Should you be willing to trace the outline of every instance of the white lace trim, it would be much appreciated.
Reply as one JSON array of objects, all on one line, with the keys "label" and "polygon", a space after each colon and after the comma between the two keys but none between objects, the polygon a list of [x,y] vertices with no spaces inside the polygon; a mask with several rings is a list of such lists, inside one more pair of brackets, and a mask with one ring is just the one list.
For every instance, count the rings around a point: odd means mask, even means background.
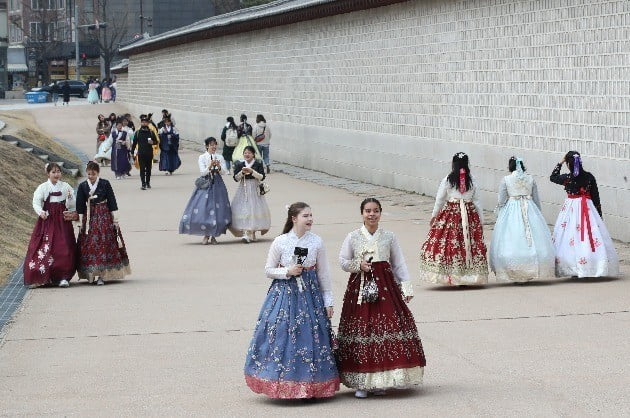
[{"label": "white lace trim", "polygon": [[352,372],[346,373],[341,373],[341,379],[343,384],[350,388],[361,390],[388,389],[393,388],[399,388],[422,384],[424,371],[424,367],[419,366],[411,368],[397,369],[387,371],[370,373],[356,373]]}]

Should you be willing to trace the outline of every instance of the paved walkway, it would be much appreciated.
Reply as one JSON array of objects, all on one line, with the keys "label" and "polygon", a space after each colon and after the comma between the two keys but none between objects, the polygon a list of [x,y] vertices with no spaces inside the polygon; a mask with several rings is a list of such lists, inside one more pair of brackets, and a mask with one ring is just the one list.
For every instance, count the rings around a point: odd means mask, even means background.
[{"label": "paved walkway", "polygon": [[[150,191],[140,191],[139,177],[113,182],[121,211],[121,225],[129,250],[133,272],[131,279],[101,287],[75,283],[68,289],[39,289],[28,292],[23,306],[0,344],[0,414],[34,416],[318,416],[586,416],[628,416],[630,409],[626,394],[630,378],[630,354],[626,346],[630,335],[628,248],[622,246],[624,279],[580,280],[547,280],[522,286],[493,284],[481,289],[464,290],[420,285],[416,279],[416,296],[410,305],[418,324],[428,361],[423,388],[396,392],[385,397],[356,400],[352,391],[343,388],[335,399],[313,403],[274,401],[252,393],[244,384],[242,369],[247,346],[269,282],[262,273],[270,240],[279,233],[284,220],[285,205],[300,199],[312,204],[316,223],[314,231],[325,239],[332,268],[337,312],[332,322],[337,323],[347,276],[337,267],[336,254],[346,234],[360,225],[359,194],[377,193],[373,186],[356,184],[349,191],[337,187],[349,182],[311,173],[308,177],[319,178],[321,185],[301,179],[304,170],[271,174],[268,200],[272,214],[272,231],[261,242],[245,245],[229,236],[220,237],[220,246],[201,246],[197,237],[177,235],[177,225],[196,178],[196,152],[184,151],[182,168],[172,177],[155,174]],[[431,200],[389,190],[382,225],[398,235],[413,276],[417,278],[419,242],[426,236]],[[112,105],[33,110],[39,124],[50,133],[88,153],[93,151],[96,114],[123,110]],[[227,182],[231,196],[236,183]],[[102,176],[113,179],[107,168]]]}]

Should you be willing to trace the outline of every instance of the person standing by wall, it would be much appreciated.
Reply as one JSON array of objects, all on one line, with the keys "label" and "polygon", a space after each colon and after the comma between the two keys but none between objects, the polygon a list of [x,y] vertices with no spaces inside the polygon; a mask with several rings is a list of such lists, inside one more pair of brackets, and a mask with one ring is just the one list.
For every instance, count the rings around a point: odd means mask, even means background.
[{"label": "person standing by wall", "polygon": [[270,128],[262,114],[258,114],[256,118],[256,124],[253,129],[253,133],[252,134],[261,154],[268,175],[270,172],[270,157],[269,153],[270,149],[271,132]]},{"label": "person standing by wall", "polygon": [[235,148],[238,143],[238,128],[235,123],[234,118],[230,116],[226,118],[227,122],[222,131],[221,136],[222,141],[224,142],[223,147],[222,155],[226,162],[226,166],[229,173],[230,172],[233,154]]},{"label": "person standing by wall", "polygon": [[149,128],[150,121],[146,115],[141,115],[141,127],[135,133],[132,146],[132,154],[137,155],[140,170],[141,190],[151,189],[151,184],[150,184],[153,159],[153,145],[159,143],[157,135],[154,131]]}]

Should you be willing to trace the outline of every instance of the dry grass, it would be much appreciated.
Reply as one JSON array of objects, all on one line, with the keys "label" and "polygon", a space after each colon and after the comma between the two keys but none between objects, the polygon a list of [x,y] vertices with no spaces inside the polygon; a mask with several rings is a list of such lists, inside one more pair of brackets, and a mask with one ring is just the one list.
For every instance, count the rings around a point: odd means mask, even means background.
[{"label": "dry grass", "polygon": [[[15,146],[0,140],[0,276],[0,284],[4,283],[10,274],[20,263],[24,257],[37,216],[32,208],[32,198],[35,188],[46,180],[43,161],[35,156]],[[0,119],[8,125],[2,133],[17,136],[62,156],[77,161],[76,157],[62,146],[56,143],[36,127],[30,114],[18,114],[18,112],[0,112]],[[64,176],[63,180],[74,185],[77,180]]]}]

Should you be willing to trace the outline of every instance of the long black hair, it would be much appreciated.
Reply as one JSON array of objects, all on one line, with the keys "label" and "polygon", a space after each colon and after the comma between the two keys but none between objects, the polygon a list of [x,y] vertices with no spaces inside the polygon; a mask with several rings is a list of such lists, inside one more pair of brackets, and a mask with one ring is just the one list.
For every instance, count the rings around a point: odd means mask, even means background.
[{"label": "long black hair", "polygon": [[[513,156],[509,158],[509,167],[508,167],[510,172],[513,172],[517,170],[517,157]],[[523,171],[526,171],[526,169],[522,160],[520,161],[519,162],[521,167]]]},{"label": "long black hair", "polygon": [[569,151],[565,156],[565,160],[568,165],[570,172],[571,177],[581,177],[586,173],[583,169],[582,165],[581,156],[579,152],[575,151]]},{"label": "long black hair", "polygon": [[287,219],[284,226],[282,234],[285,234],[292,230],[294,225],[292,217],[297,217],[302,210],[311,206],[304,202],[296,202],[289,206],[287,213]]},{"label": "long black hair", "polygon": [[449,184],[454,188],[459,188],[460,172],[463,169],[465,173],[465,191],[469,191],[472,187],[472,180],[470,175],[469,160],[468,155],[462,152],[458,152],[453,156],[452,163],[452,169],[451,173],[447,177]]},{"label": "long black hair", "polygon": [[231,116],[230,116],[226,119],[228,123],[229,124],[228,129],[232,129],[237,130],[237,125],[236,125],[233,117]]}]

